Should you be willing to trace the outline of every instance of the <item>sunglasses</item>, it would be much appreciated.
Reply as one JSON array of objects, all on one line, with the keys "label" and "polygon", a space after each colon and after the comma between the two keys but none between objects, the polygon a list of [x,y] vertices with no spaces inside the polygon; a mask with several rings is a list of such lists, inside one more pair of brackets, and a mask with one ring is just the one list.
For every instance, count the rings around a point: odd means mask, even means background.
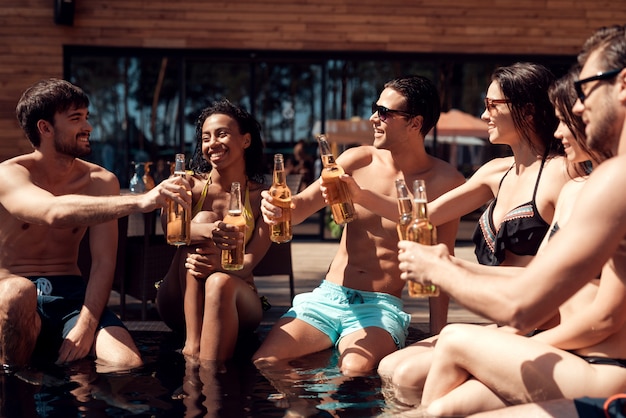
[{"label": "sunglasses", "polygon": [[496,104],[506,104],[510,103],[510,100],[506,99],[496,99],[486,98],[484,99],[485,107],[489,112],[492,109],[494,109]]},{"label": "sunglasses", "polygon": [[582,89],[582,85],[589,82],[599,80],[608,80],[617,76],[623,69],[618,69],[605,72],[600,72],[593,76],[580,80],[574,81],[574,86],[578,97],[582,104],[588,96],[594,89],[591,90],[588,94],[584,93]]},{"label": "sunglasses", "polygon": [[403,111],[390,109],[383,106],[378,106],[375,101],[372,104],[372,114],[378,113],[379,119],[384,123],[390,114],[399,114],[408,117],[415,116],[407,112]]}]

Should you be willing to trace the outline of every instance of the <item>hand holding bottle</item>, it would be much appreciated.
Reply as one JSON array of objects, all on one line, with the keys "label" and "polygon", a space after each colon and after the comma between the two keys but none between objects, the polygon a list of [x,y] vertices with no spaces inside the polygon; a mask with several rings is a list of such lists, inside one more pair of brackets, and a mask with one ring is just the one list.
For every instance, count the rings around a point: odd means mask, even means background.
[{"label": "hand holding bottle", "polygon": [[269,194],[274,198],[276,203],[281,209],[281,215],[270,227],[270,240],[277,243],[283,243],[291,241],[292,237],[291,206],[291,192],[286,182],[286,177],[283,154],[275,154],[274,159],[273,182],[269,190]]},{"label": "hand holding bottle", "polygon": [[356,213],[348,187],[340,178],[344,173],[343,168],[336,163],[334,156],[326,139],[325,135],[318,135],[318,141],[323,168],[321,175],[327,191],[327,199],[332,211],[333,219],[337,225],[341,225],[350,222],[356,218]]},{"label": "hand holding bottle", "polygon": [[[190,230],[191,216],[191,211],[184,206],[179,204],[175,200],[170,200],[167,209],[167,219],[166,238],[168,244],[178,246],[191,244],[191,234]],[[174,177],[186,178],[185,165],[185,159],[184,154],[176,154],[176,159]]]},{"label": "hand holding bottle", "polygon": [[[265,190],[261,192],[262,199],[261,202],[261,213],[263,217],[264,222],[269,225],[273,225],[277,224],[283,215],[283,211],[281,207],[277,204],[277,200],[267,191]],[[296,208],[292,199],[290,206],[291,210],[292,209]]]},{"label": "hand holding bottle", "polygon": [[234,241],[232,234],[229,238],[228,234],[222,235],[222,241],[219,243],[224,246],[222,250],[222,261],[221,259],[222,268],[226,270],[242,270],[244,265],[245,243],[246,221],[243,214],[243,208],[241,194],[241,184],[238,182],[233,182],[231,186],[230,204],[228,213],[225,217],[223,222],[219,224],[217,230],[213,233],[214,241],[217,245],[219,239],[216,239],[220,232],[236,232]]}]

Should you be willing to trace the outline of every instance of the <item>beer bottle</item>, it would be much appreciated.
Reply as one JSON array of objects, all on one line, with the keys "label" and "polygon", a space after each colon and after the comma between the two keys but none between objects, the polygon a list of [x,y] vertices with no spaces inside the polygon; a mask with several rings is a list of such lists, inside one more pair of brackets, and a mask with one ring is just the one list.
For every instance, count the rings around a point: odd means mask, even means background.
[{"label": "beer bottle", "polygon": [[[186,245],[190,245],[191,241],[190,225],[191,223],[191,213],[181,205],[170,199],[168,203],[167,213],[166,239],[168,244],[177,246]],[[176,176],[185,176],[185,158],[184,154],[176,154],[174,174]]]},{"label": "beer bottle", "polygon": [[335,159],[324,134],[318,136],[318,140],[321,159],[323,166],[321,176],[328,191],[328,200],[331,208],[333,219],[336,224],[341,225],[350,222],[356,218],[355,209],[347,186],[339,177],[344,174],[343,168],[335,163]]},{"label": "beer bottle", "polygon": [[412,220],[412,204],[410,195],[404,179],[396,179],[395,184],[397,193],[399,214],[399,219],[397,225],[398,236],[400,240],[407,240],[407,230]]},{"label": "beer bottle", "polygon": [[[241,186],[239,182],[235,182],[231,183],[230,201],[228,213],[224,218],[223,222],[230,225],[235,225],[239,231],[245,235],[246,229],[246,222],[243,213],[243,208],[241,194]],[[244,265],[245,243],[246,242],[242,241],[233,248],[226,250],[222,250],[221,255],[221,263],[224,270],[242,270]]]},{"label": "beer bottle", "polygon": [[270,194],[274,200],[273,203],[281,208],[282,214],[280,218],[276,220],[278,222],[270,226],[270,240],[277,243],[285,243],[291,241],[292,237],[291,208],[291,192],[286,183],[286,176],[284,166],[284,159],[282,154],[275,154],[274,159],[273,182],[269,190]]},{"label": "beer bottle", "polygon": [[[427,245],[432,245],[437,244],[436,227],[430,222],[427,211],[427,200],[426,189],[424,180],[415,180],[414,185],[414,195],[412,221],[407,231],[407,238],[412,241]],[[415,297],[430,297],[439,295],[439,289],[433,285],[425,285],[412,281],[408,281],[408,291],[410,296]]]}]

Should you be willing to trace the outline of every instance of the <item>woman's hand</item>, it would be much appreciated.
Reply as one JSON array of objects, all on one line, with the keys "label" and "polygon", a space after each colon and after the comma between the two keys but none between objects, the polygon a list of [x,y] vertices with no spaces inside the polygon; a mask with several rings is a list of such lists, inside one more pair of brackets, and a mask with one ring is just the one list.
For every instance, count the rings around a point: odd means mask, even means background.
[{"label": "woman's hand", "polygon": [[213,237],[213,241],[219,250],[231,250],[235,248],[237,244],[241,245],[245,238],[245,234],[238,229],[236,225],[230,225],[221,221],[216,222],[216,227],[213,231],[212,235]]},{"label": "woman's hand", "polygon": [[205,245],[196,248],[194,253],[189,253],[185,261],[185,267],[192,276],[198,279],[206,279],[208,276],[221,268],[221,250],[216,245],[210,242]]}]

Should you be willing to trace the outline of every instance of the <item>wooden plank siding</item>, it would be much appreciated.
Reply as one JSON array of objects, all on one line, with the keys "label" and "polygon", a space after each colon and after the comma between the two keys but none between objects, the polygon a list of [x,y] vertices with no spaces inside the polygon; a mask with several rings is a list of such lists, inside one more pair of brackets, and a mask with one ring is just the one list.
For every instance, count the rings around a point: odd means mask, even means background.
[{"label": "wooden plank siding", "polygon": [[588,35],[599,26],[626,23],[626,1],[570,0],[387,0],[249,0],[222,1],[202,0],[155,1],[143,0],[75,0],[74,26],[55,25],[52,0],[3,0],[0,4],[0,161],[31,149],[15,121],[15,105],[22,91],[33,82],[46,77],[63,75],[63,45],[147,48],[315,51],[356,51],[378,53],[393,52],[468,54],[530,54],[575,55]]}]

